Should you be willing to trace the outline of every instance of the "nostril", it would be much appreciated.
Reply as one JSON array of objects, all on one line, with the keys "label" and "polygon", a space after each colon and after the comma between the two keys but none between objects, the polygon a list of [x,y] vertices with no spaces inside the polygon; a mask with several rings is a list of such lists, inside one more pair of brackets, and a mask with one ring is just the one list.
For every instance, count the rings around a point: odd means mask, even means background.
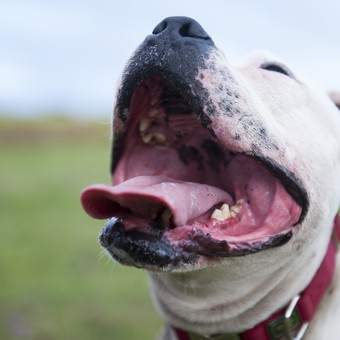
[{"label": "nostril", "polygon": [[205,32],[201,26],[195,22],[189,22],[187,23],[182,25],[179,30],[179,34],[183,37],[189,37],[203,39],[210,39],[209,35]]},{"label": "nostril", "polygon": [[164,20],[156,26],[152,32],[152,34],[155,34],[156,35],[161,33],[166,29],[168,25],[167,26],[167,22],[168,21]]}]

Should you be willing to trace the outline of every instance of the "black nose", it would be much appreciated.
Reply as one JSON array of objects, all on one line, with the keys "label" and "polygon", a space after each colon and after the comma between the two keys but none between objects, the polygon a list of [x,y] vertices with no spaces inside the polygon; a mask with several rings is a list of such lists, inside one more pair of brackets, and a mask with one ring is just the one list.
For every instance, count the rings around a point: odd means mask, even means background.
[{"label": "black nose", "polygon": [[169,35],[175,38],[192,38],[206,40],[211,40],[210,36],[206,32],[199,23],[192,19],[187,17],[177,16],[173,17],[169,17],[165,19],[155,27],[152,33],[155,35]]}]

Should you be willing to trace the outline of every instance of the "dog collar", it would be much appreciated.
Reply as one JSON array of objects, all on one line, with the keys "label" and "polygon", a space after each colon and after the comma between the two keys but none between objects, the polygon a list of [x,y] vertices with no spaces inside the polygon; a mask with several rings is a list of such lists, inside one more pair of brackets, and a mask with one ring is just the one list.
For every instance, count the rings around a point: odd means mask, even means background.
[{"label": "dog collar", "polygon": [[271,316],[251,329],[239,334],[234,333],[230,334],[217,334],[202,336],[184,331],[177,328],[173,328],[178,340],[198,340],[203,339],[226,340],[266,340],[287,339],[292,340],[301,339],[307,328],[309,323],[315,315],[318,306],[322,298],[328,289],[334,276],[336,260],[336,254],[340,247],[340,211],[334,219],[333,235],[324,258],[320,266],[312,280],[306,288],[306,289],[292,299],[287,307],[275,313]]}]

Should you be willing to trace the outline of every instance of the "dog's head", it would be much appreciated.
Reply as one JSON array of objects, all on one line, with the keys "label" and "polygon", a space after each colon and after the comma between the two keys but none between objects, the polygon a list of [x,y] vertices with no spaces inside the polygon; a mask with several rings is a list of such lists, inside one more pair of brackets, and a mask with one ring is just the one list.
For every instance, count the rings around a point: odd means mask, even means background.
[{"label": "dog's head", "polygon": [[[100,235],[100,244],[120,263],[153,270],[178,271],[194,270],[225,261],[230,257],[250,254],[274,247],[280,256],[291,257],[320,239],[318,246],[325,248],[331,231],[330,226],[340,202],[340,118],[338,110],[326,94],[304,80],[283,63],[267,53],[254,53],[238,66],[231,66],[209,36],[197,22],[185,17],[174,17],[163,20],[137,49],[124,70],[114,109],[112,170],[113,186],[93,185],[82,192],[82,203],[85,210],[95,218],[109,219]],[[282,249],[289,244],[289,252]],[[263,255],[265,261],[269,261],[269,256]],[[318,236],[323,228],[323,237]]]}]

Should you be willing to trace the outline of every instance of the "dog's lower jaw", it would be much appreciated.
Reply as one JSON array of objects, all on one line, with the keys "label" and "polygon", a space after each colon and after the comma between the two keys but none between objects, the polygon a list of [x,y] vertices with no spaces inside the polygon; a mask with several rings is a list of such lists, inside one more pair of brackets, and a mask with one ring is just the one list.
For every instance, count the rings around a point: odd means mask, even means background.
[{"label": "dog's lower jaw", "polygon": [[[154,272],[149,274],[153,290],[153,298],[166,324],[172,326],[201,335],[207,335],[221,333],[239,333],[251,328],[265,319],[277,310],[283,307],[296,295],[305,288],[315,273],[322,260],[324,252],[319,255],[306,251],[298,256],[298,260],[294,260],[293,256],[288,256],[278,269],[275,259],[270,266],[263,267],[264,257],[275,257],[275,251],[269,250],[264,252],[245,257],[222,260],[220,265],[187,273],[164,273]],[[324,235],[323,240],[317,240],[318,246],[326,249],[328,235]],[[282,246],[286,248],[283,253],[292,255],[291,243]]]}]

